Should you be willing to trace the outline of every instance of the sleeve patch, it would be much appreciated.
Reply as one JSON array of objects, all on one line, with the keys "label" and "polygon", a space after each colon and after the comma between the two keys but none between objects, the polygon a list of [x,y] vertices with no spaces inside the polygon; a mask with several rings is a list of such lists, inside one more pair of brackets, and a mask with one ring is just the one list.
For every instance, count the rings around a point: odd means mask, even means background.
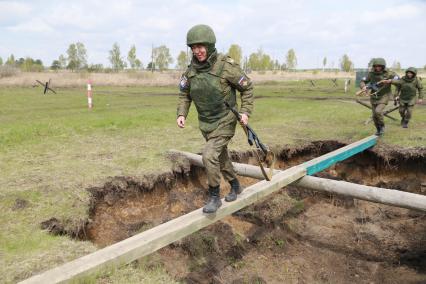
[{"label": "sleeve patch", "polygon": [[243,87],[247,86],[248,82],[248,80],[246,76],[243,76],[239,79],[238,84],[242,87]]},{"label": "sleeve patch", "polygon": [[187,89],[189,84],[188,85],[188,80],[186,76],[182,76],[179,84],[180,90],[182,91]]}]

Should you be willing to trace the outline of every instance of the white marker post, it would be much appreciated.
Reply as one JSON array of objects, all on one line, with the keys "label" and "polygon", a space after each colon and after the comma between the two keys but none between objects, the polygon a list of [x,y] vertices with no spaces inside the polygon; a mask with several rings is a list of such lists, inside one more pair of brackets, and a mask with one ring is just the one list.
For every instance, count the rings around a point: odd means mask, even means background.
[{"label": "white marker post", "polygon": [[88,106],[89,110],[93,108],[93,98],[92,89],[91,84],[92,86],[92,82],[93,81],[89,80],[87,86],[87,90]]},{"label": "white marker post", "polygon": [[349,81],[348,79],[345,79],[344,88],[345,93],[347,93],[348,89]]}]

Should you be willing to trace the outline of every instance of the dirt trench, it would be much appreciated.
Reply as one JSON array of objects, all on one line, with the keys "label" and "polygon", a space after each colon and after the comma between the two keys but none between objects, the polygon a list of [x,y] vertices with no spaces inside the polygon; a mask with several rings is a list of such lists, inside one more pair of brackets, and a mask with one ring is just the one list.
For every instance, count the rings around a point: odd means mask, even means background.
[{"label": "dirt trench", "polygon": [[[208,227],[162,249],[149,258],[153,266],[162,265],[175,279],[188,283],[395,283],[426,283],[426,213],[393,207],[314,191],[293,186],[289,186],[260,202],[243,209]],[[206,177],[203,169],[189,165],[185,159],[177,158],[171,172],[141,178],[123,177],[112,177],[104,186],[89,188],[92,197],[88,220],[82,225],[70,229],[53,217],[41,226],[57,234],[68,234],[80,239],[89,239],[101,247],[114,243],[203,206],[206,195]],[[322,172],[317,176],[424,194],[426,190],[426,148],[408,149],[389,148],[382,145],[357,155]],[[284,169],[344,146],[344,144],[336,141],[318,141],[297,147],[277,147],[273,150],[278,154],[278,167]],[[250,152],[243,153],[231,152],[232,159],[239,162],[254,163],[254,158]],[[242,185],[247,186],[258,182],[250,178],[241,178]],[[229,191],[229,184],[222,183],[222,195]]]}]

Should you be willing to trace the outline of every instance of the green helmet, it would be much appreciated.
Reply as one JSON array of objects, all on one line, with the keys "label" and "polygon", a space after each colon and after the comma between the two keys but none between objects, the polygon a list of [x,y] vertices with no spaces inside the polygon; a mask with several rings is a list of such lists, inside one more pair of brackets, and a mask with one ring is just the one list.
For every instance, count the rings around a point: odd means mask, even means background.
[{"label": "green helmet", "polygon": [[410,72],[412,72],[414,75],[415,77],[417,74],[417,69],[413,67],[409,67],[405,72],[405,73]]},{"label": "green helmet", "polygon": [[201,24],[200,25],[196,25],[194,26],[188,31],[187,36],[187,45],[190,46],[194,44],[206,44],[211,46],[212,45],[214,46],[216,42],[216,38],[214,32],[210,26]]},{"label": "green helmet", "polygon": [[381,58],[374,58],[372,62],[372,66],[376,65],[380,65],[384,67],[386,67],[386,63],[385,59]]}]

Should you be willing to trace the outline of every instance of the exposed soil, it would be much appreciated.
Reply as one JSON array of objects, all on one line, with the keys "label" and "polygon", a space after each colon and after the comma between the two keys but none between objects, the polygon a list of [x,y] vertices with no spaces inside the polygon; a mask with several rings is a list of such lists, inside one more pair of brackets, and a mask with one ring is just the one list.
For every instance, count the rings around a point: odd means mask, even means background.
[{"label": "exposed soil", "polygon": [[[426,213],[316,192],[306,189],[289,186],[283,190],[171,245],[160,250],[152,260],[163,265],[174,278],[189,283],[417,283],[426,283]],[[69,229],[54,218],[44,222],[43,227],[57,234],[69,234],[82,239],[89,239],[101,247],[124,239],[135,234],[203,206],[206,195],[206,179],[203,169],[190,166],[187,160],[175,157],[175,163],[171,172],[141,178],[123,177],[111,178],[104,186],[89,188],[92,196],[89,218],[77,227]],[[319,174],[324,177],[424,194],[426,190],[426,148],[400,149],[381,145],[353,157]],[[341,147],[343,143],[332,141],[319,141],[296,147],[276,147],[279,168],[287,168]],[[253,154],[231,152],[232,160],[254,164]],[[245,187],[257,181],[249,178],[240,178]],[[230,186],[222,183],[222,194],[226,194]]]}]

